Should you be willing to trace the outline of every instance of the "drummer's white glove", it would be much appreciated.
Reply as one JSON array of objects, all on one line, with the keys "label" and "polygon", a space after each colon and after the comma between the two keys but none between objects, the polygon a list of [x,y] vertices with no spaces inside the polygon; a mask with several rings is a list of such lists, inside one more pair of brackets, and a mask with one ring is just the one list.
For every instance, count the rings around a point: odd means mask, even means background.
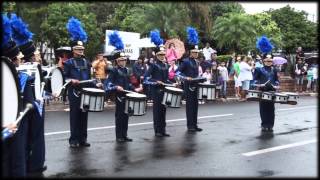
[{"label": "drummer's white glove", "polygon": [[96,86],[100,88],[101,87],[104,85],[101,83],[97,83]]},{"label": "drummer's white glove", "polygon": [[190,77],[186,77],[186,80],[191,81],[193,79]]},{"label": "drummer's white glove", "polygon": [[5,126],[5,128],[8,128],[10,132],[15,133],[17,130],[17,124],[14,122],[11,123]]},{"label": "drummer's white glove", "polygon": [[157,81],[157,84],[161,85],[165,84],[161,81]]},{"label": "drummer's white glove", "polygon": [[174,83],[172,84],[176,87],[178,87],[179,84],[178,83]]},{"label": "drummer's white glove", "polygon": [[274,86],[272,85],[273,88],[277,90],[280,89],[280,86]]},{"label": "drummer's white glove", "polygon": [[117,86],[117,90],[119,91],[123,91],[124,90],[123,87],[119,86]]},{"label": "drummer's white glove", "polygon": [[141,87],[137,88],[135,88],[134,91],[136,92],[140,92],[144,89]]},{"label": "drummer's white glove", "polygon": [[81,82],[79,80],[75,79],[71,79],[72,86],[73,85],[77,85]]}]

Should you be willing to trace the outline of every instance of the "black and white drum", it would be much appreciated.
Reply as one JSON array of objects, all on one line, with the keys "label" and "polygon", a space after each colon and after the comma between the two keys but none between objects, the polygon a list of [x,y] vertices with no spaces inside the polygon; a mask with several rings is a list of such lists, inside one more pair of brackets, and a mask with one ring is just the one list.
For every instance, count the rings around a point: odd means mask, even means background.
[{"label": "black and white drum", "polygon": [[274,93],[274,102],[277,103],[287,103],[288,99],[288,95],[284,93]]},{"label": "black and white drum", "polygon": [[84,111],[95,112],[100,112],[104,110],[104,106],[105,94],[104,90],[99,89],[95,88],[83,88],[81,91],[81,99],[80,108],[84,110]]},{"label": "black and white drum", "polygon": [[22,105],[22,100],[20,96],[20,91],[19,93],[20,86],[16,69],[14,65],[10,60],[10,59],[3,57],[1,57],[1,85],[2,89],[1,93],[2,109],[1,117],[2,127],[3,127],[11,123],[15,122],[21,109]]},{"label": "black and white drum", "polygon": [[33,87],[33,92],[35,99],[42,99],[43,96],[41,90],[41,83],[43,80],[42,72],[41,67],[41,65],[37,64],[22,64],[16,69],[19,71],[25,72],[26,73],[30,76],[35,77],[34,82],[31,86]]},{"label": "black and white drum", "polygon": [[137,93],[128,93],[127,95],[126,93],[125,106],[125,113],[129,115],[130,116],[141,116],[146,114],[147,103],[147,99],[146,95]]},{"label": "black and white drum", "polygon": [[198,86],[198,99],[200,100],[204,99],[208,100],[212,100],[216,99],[216,86],[215,84],[211,84],[199,83]]},{"label": "black and white drum", "polygon": [[257,90],[248,90],[246,96],[247,100],[250,101],[260,101],[262,92]]},{"label": "black and white drum", "polygon": [[272,102],[273,100],[273,98],[274,92],[262,92],[261,95],[261,101],[268,101]]},{"label": "black and white drum", "polygon": [[298,104],[297,103],[298,98],[299,100],[299,95],[297,93],[287,92],[282,92],[285,93],[288,97],[287,104],[294,105]]},{"label": "black and white drum", "polygon": [[46,69],[47,73],[48,72],[46,77],[45,78],[46,85],[45,88],[46,91],[51,93],[53,94],[59,92],[60,90],[63,86],[65,82],[65,81],[62,70],[60,67],[55,67]]},{"label": "black and white drum", "polygon": [[181,103],[183,92],[183,90],[178,88],[172,87],[165,87],[164,92],[164,94],[162,102],[163,105],[173,108],[179,108],[181,107]]}]

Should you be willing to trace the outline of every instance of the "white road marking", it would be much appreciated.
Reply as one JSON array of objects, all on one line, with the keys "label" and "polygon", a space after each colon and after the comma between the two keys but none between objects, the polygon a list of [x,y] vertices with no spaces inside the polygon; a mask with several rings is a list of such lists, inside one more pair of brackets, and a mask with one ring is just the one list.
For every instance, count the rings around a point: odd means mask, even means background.
[{"label": "white road marking", "polygon": [[256,155],[270,152],[279,150],[289,148],[295,147],[317,142],[317,140],[315,139],[311,140],[308,140],[294,143],[285,145],[278,146],[270,148],[258,150],[256,151],[246,152],[248,153],[242,153],[243,156],[252,156]]},{"label": "white road marking", "polygon": [[[231,116],[234,114],[222,114],[220,115],[214,115],[198,117],[198,119],[202,119],[209,118],[220,117]],[[106,129],[115,128],[115,126],[107,126],[103,127],[99,127],[93,128],[89,128],[88,131],[98,130],[102,129]],[[57,131],[59,132],[55,132],[45,133],[46,136],[59,134],[63,134],[70,133],[70,131]],[[130,124],[127,126],[136,126],[149,124],[153,124],[153,122],[143,122],[145,123],[140,123]],[[183,121],[187,119],[185,118],[180,118],[182,119],[178,119],[166,120],[166,123],[178,121]]]},{"label": "white road marking", "polygon": [[301,106],[303,107],[290,108],[276,109],[278,111],[284,111],[291,110],[300,109],[313,108],[318,106]]}]

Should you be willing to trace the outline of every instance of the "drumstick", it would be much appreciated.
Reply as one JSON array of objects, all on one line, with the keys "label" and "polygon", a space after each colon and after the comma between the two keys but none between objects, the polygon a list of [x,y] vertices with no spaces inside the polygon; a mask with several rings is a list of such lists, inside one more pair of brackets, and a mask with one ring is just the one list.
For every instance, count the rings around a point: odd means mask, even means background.
[{"label": "drumstick", "polygon": [[[16,121],[14,122],[16,125],[19,124],[22,119],[27,113],[29,111],[33,109],[34,108],[32,104],[31,103],[27,103],[29,104],[26,104],[26,107],[23,112],[20,112],[20,114]],[[2,130],[2,139],[4,140],[9,137],[10,137],[15,133],[11,132],[8,128],[4,128],[6,129]]]}]

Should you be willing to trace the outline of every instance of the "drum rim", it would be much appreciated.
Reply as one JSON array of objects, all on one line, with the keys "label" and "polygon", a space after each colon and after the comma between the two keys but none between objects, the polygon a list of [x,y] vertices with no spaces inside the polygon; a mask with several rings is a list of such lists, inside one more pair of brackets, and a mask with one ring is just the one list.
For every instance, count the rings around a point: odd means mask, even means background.
[{"label": "drum rim", "polygon": [[[15,66],[12,62],[8,57],[1,56],[1,58],[4,62],[5,63],[7,64],[10,70],[13,75],[14,79],[17,89],[18,105],[17,109],[17,113],[15,119],[17,118],[22,108],[22,102],[23,104],[20,91],[21,88],[20,85],[18,78],[18,71],[17,71]],[[1,104],[2,106],[4,102],[2,100]]]},{"label": "drum rim", "polygon": [[[84,90],[88,88],[82,88],[80,91],[81,93],[86,95],[101,96],[105,96],[105,93],[102,89],[98,89],[101,90],[104,92],[96,92]],[[92,89],[97,89],[99,88],[89,88]]]},{"label": "drum rim", "polygon": [[206,87],[206,88],[210,87],[210,88],[214,87],[215,89],[216,85],[217,84],[211,84],[199,83],[198,86],[201,87]]},{"label": "drum rim", "polygon": [[[167,92],[172,92],[174,94],[179,94],[183,93],[183,89],[178,88],[174,87],[165,87],[164,91]],[[180,91],[175,91],[171,88],[177,89]]]},{"label": "drum rim", "polygon": [[[137,93],[128,93],[125,95],[126,99],[147,99],[147,96],[143,94]],[[144,95],[139,97],[129,96],[130,95],[134,95],[135,94]]]}]

